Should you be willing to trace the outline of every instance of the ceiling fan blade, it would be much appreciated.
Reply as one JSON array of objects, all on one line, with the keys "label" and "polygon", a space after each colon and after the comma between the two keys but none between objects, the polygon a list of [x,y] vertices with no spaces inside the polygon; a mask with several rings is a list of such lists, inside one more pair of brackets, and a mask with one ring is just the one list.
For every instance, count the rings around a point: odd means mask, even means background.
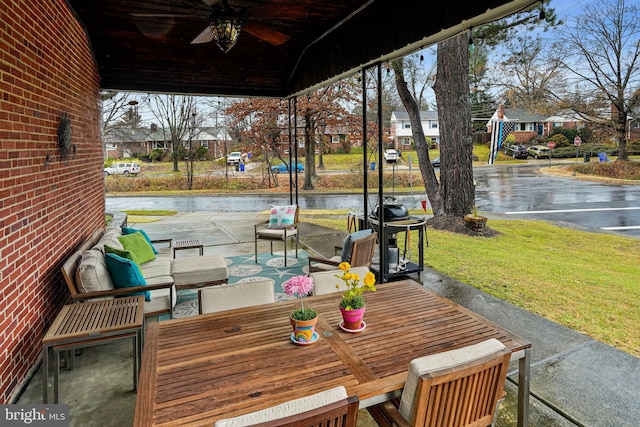
[{"label": "ceiling fan blade", "polygon": [[130,13],[130,16],[134,17],[143,18],[179,18],[186,17],[190,18],[194,16],[193,14],[180,14],[160,13]]},{"label": "ceiling fan blade", "polygon": [[263,25],[259,24],[255,22],[250,21],[242,27],[242,30],[275,46],[279,46],[289,40],[289,36],[286,35],[278,31]]},{"label": "ceiling fan blade", "polygon": [[191,41],[191,44],[199,44],[211,42],[213,39],[213,35],[209,27],[207,26],[195,39]]},{"label": "ceiling fan blade", "polygon": [[252,17],[259,19],[267,19],[272,18],[280,20],[308,18],[308,12],[304,6],[297,1],[293,2],[277,3],[249,8],[248,11]]}]

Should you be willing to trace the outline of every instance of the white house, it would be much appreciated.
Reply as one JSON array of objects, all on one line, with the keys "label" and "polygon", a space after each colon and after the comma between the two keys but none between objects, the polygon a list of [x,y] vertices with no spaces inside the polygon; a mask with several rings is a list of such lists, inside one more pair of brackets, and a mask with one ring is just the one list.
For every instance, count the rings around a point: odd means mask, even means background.
[{"label": "white house", "polygon": [[[390,124],[390,139],[394,148],[402,151],[412,149],[412,143],[413,139],[411,125],[409,118],[408,113],[404,111],[395,111],[391,113]],[[420,115],[422,127],[426,138],[430,138],[432,142],[440,144],[438,116],[438,111],[421,111]]]}]

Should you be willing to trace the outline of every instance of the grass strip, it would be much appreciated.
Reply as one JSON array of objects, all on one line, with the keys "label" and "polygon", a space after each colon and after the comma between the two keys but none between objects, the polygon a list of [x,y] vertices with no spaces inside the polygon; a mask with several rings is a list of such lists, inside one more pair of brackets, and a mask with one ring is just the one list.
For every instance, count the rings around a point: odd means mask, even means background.
[{"label": "grass strip", "polygon": [[[428,228],[427,234],[429,246],[425,250],[425,264],[450,277],[477,288],[526,310],[583,333],[633,355],[640,356],[640,332],[637,326],[640,322],[640,267],[635,254],[640,253],[640,240],[601,233],[595,233],[559,227],[547,222],[527,220],[489,220],[488,225],[503,234],[493,238],[472,237]],[[342,231],[347,227],[345,217],[339,219],[309,215],[305,220]],[[417,233],[413,231],[411,253],[417,258]],[[397,240],[401,246],[405,235],[398,232]]]}]

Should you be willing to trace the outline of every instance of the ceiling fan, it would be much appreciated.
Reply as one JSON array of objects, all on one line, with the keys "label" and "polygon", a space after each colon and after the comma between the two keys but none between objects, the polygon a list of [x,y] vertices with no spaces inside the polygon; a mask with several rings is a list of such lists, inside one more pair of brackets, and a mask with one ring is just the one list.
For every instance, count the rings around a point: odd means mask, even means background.
[{"label": "ceiling fan", "polygon": [[[192,40],[191,44],[207,43],[215,40],[220,49],[226,53],[235,45],[242,30],[274,46],[280,46],[289,40],[289,36],[266,25],[257,22],[258,19],[268,20],[271,18],[281,20],[305,18],[309,15],[299,0],[297,1],[278,2],[245,10],[236,10],[229,5],[227,0],[201,0],[210,8],[210,14],[204,18],[208,21],[209,25],[204,29]],[[169,18],[190,17],[194,15],[201,15],[195,10],[194,13],[187,14],[157,13],[131,13],[131,16],[139,18]]]}]

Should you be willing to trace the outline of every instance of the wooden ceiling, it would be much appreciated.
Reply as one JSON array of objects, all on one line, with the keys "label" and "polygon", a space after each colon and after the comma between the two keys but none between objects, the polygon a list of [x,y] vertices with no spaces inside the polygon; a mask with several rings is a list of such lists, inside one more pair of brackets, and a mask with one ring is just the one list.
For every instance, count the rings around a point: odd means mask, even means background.
[{"label": "wooden ceiling", "polygon": [[195,44],[190,43],[206,29],[208,15],[221,0],[66,0],[86,30],[100,74],[102,89],[131,91],[233,96],[282,97],[303,93],[311,88],[353,73],[362,67],[404,55],[467,29],[514,12],[537,2],[530,0],[486,0],[480,1],[458,0],[436,1],[418,0],[227,0],[234,10],[244,10],[248,17],[248,23],[235,46],[225,55],[214,42]]}]

